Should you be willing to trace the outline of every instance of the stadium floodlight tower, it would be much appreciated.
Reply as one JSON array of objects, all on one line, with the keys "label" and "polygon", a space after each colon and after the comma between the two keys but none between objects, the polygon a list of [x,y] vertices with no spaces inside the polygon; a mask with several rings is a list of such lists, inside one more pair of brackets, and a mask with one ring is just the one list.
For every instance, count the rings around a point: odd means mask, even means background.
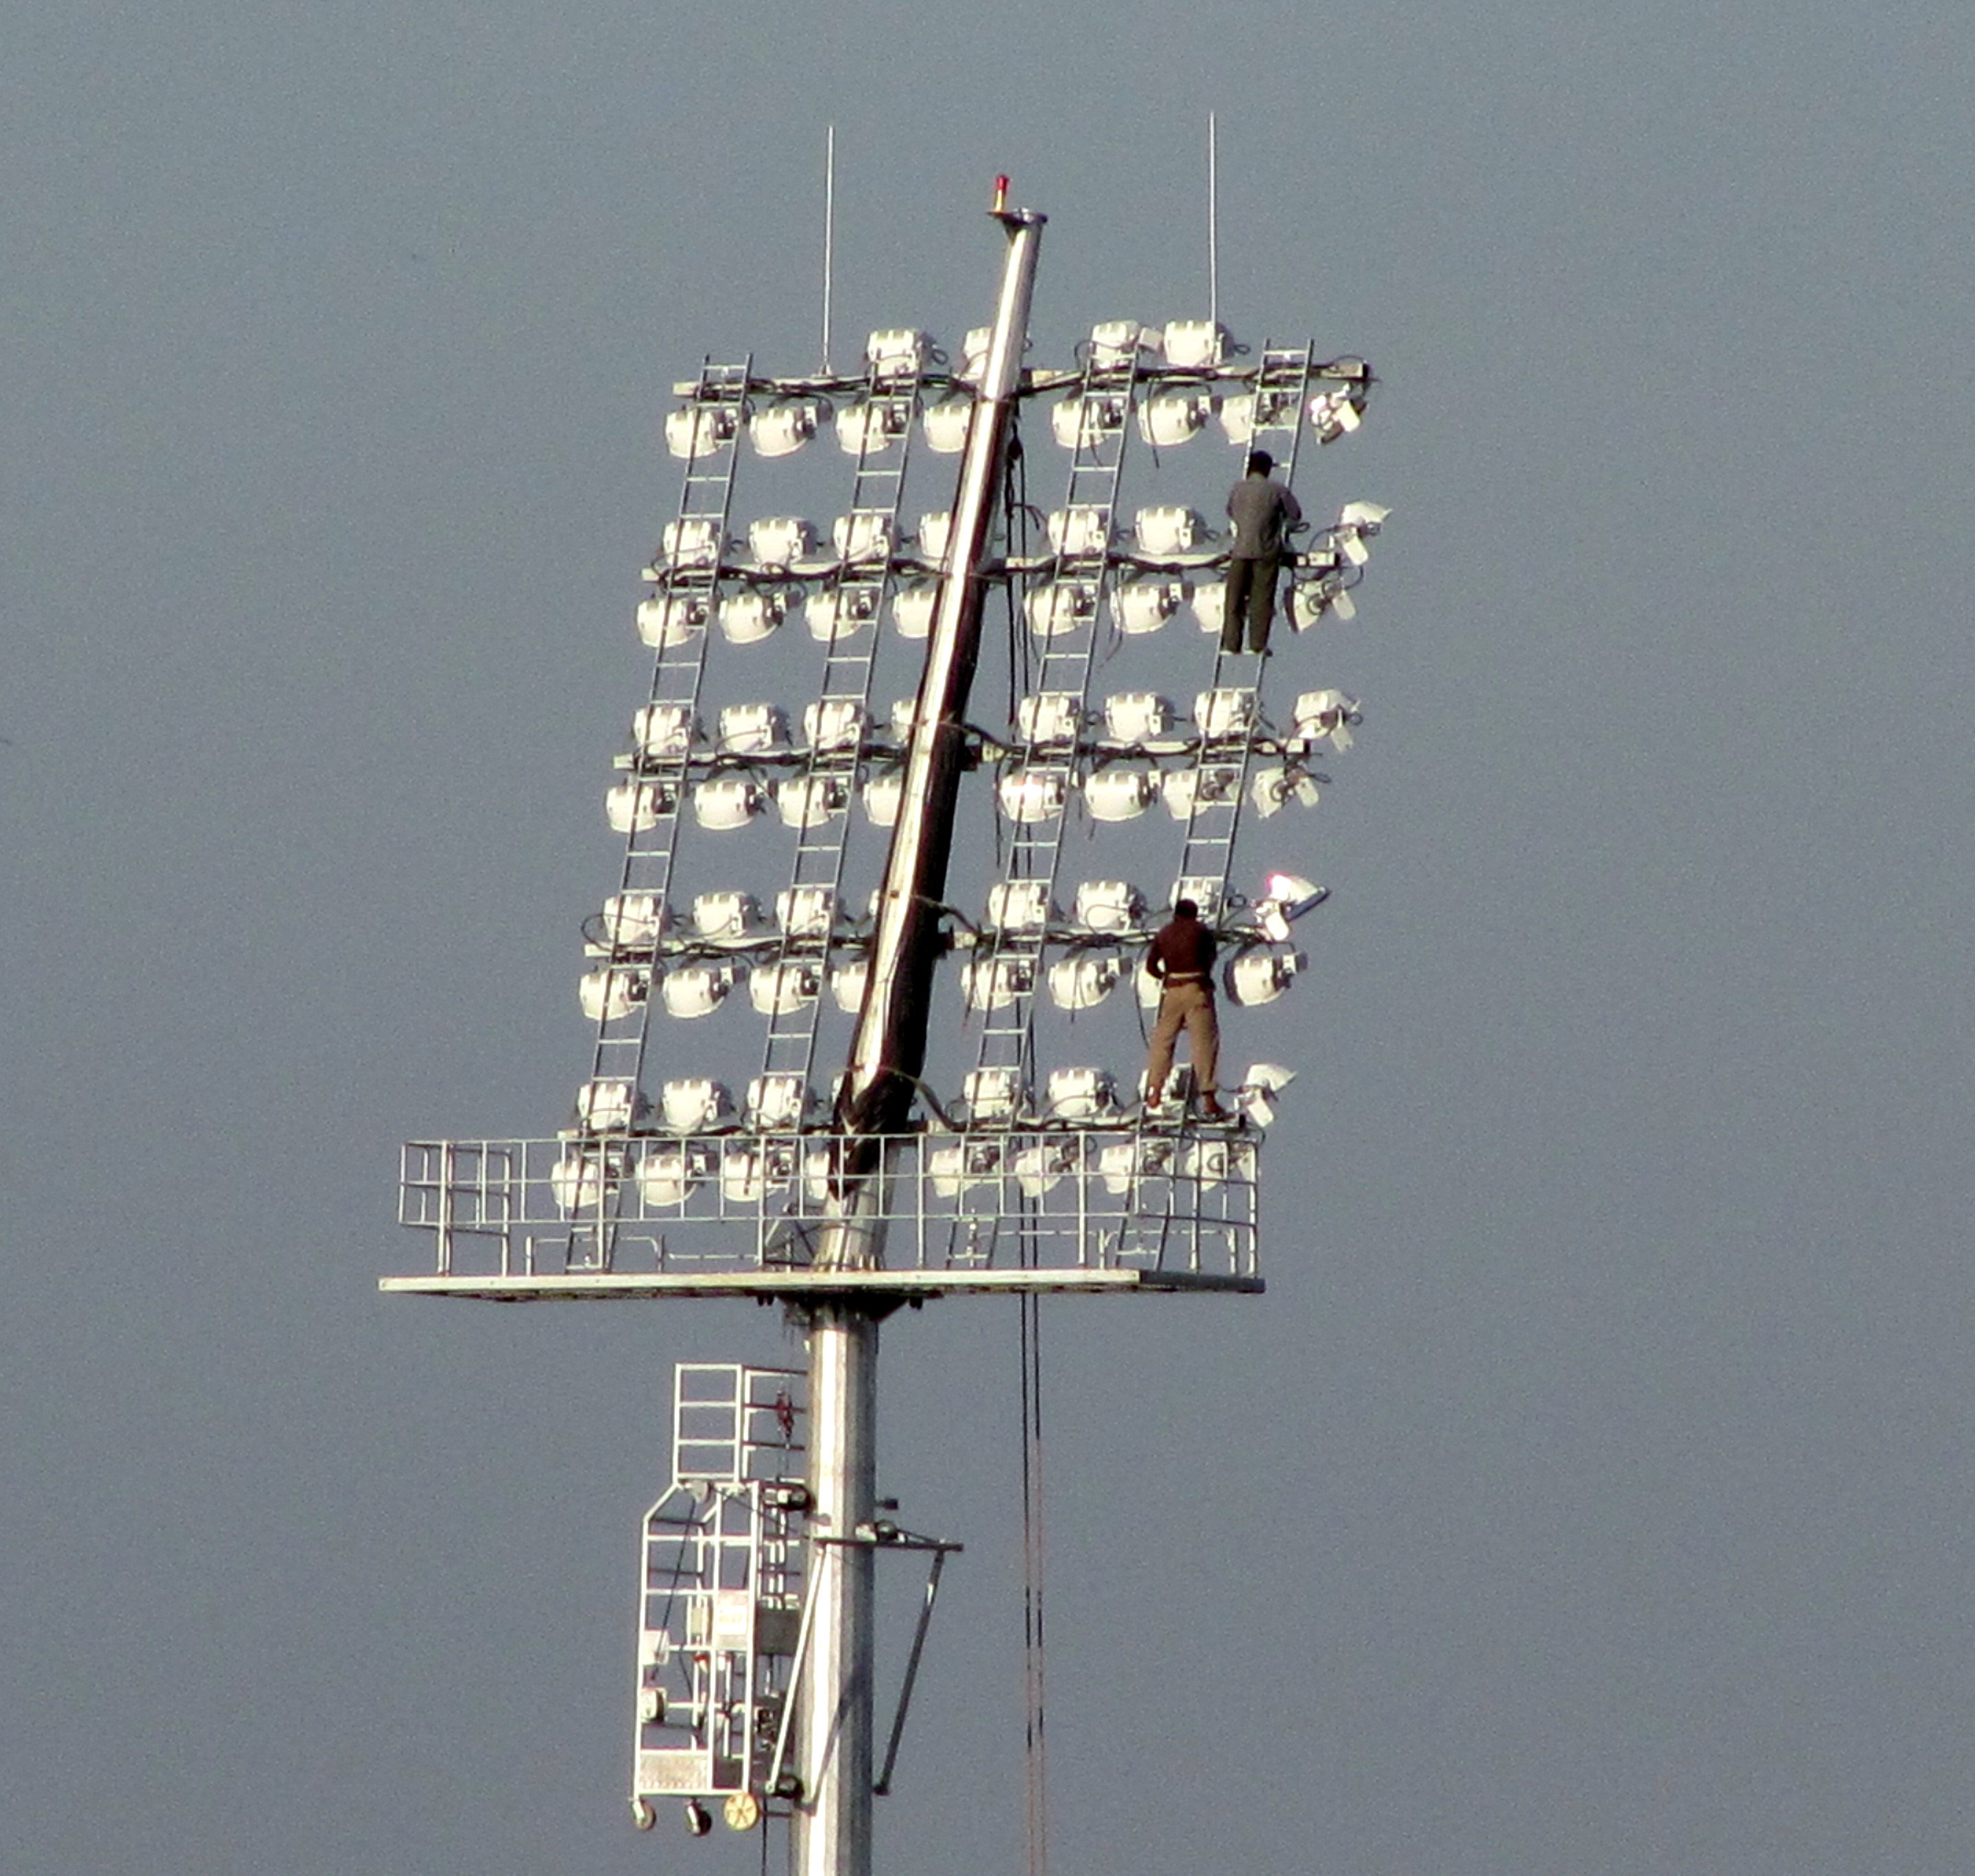
[{"label": "stadium floodlight tower", "polygon": [[[626,843],[617,889],[587,922],[581,998],[596,1043],[570,1123],[553,1138],[411,1142],[402,1165],[400,1219],[433,1235],[435,1264],[386,1291],[496,1299],[744,1296],[786,1303],[807,1336],[805,1372],[688,1363],[675,1378],[672,1486],[644,1522],[633,1805],[641,1826],[675,1799],[695,1832],[787,1821],[795,1876],[866,1876],[875,1794],[886,1790],[947,1543],[902,1530],[876,1492],[879,1326],[900,1306],[939,1296],[1087,1293],[1259,1292],[1258,1150],[1290,1070],[1263,1062],[1231,1079],[1230,1113],[1211,1110],[1181,1071],[1152,1102],[1132,1082],[1155,986],[1135,961],[1174,903],[1190,898],[1217,933],[1234,1010],[1273,1001],[1307,966],[1290,928],[1326,896],[1297,873],[1269,873],[1252,895],[1234,885],[1243,826],[1319,798],[1321,757],[1348,748],[1357,706],[1342,691],[1310,688],[1271,721],[1258,658],[1216,652],[1189,714],[1166,697],[1206,663],[1193,636],[1162,629],[1188,609],[1218,639],[1226,544],[1202,521],[1178,452],[1214,423],[1237,450],[1266,445],[1292,480],[1300,443],[1356,429],[1374,379],[1365,361],[1296,345],[1237,348],[1217,320],[1099,324],[1063,369],[1024,366],[1043,216],[1009,208],[1001,178],[993,212],[1007,239],[996,314],[951,363],[915,330],[873,333],[859,372],[774,378],[708,360],[664,423],[683,490],[649,567],[637,623],[656,662],[605,810]],[[927,1598],[882,1768],[874,1776],[874,1563],[887,1548],[931,1553]],[[741,524],[734,491],[743,449],[776,464],[830,436],[854,464],[848,508],[827,531],[778,508]],[[1284,610],[1296,634],[1349,610],[1384,511],[1355,501],[1293,553]],[[1020,413],[1036,402],[1070,462],[1063,502],[1031,542]],[[1069,825],[1103,835],[1110,873],[1073,882],[1062,869]],[[710,1038],[690,1076],[652,1039],[663,1021]],[[1091,680],[1119,653],[1145,686],[1097,698]],[[749,698],[750,672],[777,669],[801,705]],[[744,886],[705,859],[753,845]],[[941,968],[958,965],[957,1020],[938,1021]],[[1007,721],[981,726],[991,678],[1007,691]],[[892,671],[910,694],[881,710],[879,678]],[[828,1092],[814,1085],[820,1058],[846,1063]],[[1229,471],[1217,456],[1206,478],[1216,508]],[[1073,1038],[1111,1067],[1061,1060]],[[746,1004],[765,1022],[752,1031],[721,1014]]]}]

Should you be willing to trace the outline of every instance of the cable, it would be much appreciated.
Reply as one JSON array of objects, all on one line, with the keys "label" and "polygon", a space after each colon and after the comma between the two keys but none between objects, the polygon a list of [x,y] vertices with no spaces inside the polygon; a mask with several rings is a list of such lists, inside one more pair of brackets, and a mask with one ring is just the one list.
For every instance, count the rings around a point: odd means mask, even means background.
[{"label": "cable", "polygon": [[1039,1296],[1026,1292],[1019,1299],[1021,1372],[1023,1527],[1024,1533],[1024,1728],[1027,1866],[1028,1876],[1047,1876],[1047,1820],[1045,1740],[1045,1644],[1043,1621],[1043,1539]]}]

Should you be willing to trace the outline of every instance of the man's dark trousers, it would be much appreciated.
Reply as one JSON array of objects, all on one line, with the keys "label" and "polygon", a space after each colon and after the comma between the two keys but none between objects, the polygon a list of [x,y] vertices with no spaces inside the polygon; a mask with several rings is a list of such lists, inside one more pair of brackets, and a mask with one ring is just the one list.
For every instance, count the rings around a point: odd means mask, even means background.
[{"label": "man's dark trousers", "polygon": [[1273,613],[1277,586],[1283,557],[1278,554],[1230,560],[1225,589],[1225,607],[1220,649],[1225,653],[1242,651],[1243,620],[1245,613],[1248,651],[1258,653],[1267,648]]}]

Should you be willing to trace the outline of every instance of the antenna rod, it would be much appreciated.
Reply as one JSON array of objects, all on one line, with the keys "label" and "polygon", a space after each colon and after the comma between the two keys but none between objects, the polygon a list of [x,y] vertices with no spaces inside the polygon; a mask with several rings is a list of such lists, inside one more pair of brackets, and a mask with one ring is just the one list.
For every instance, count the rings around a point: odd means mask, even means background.
[{"label": "antenna rod", "polygon": [[831,375],[831,324],[833,261],[835,152],[833,123],[826,128],[825,173],[821,329],[821,371],[826,377]]},{"label": "antenna rod", "polygon": [[1211,324],[1218,324],[1218,141],[1216,115],[1210,110],[1208,130],[1208,241]]}]

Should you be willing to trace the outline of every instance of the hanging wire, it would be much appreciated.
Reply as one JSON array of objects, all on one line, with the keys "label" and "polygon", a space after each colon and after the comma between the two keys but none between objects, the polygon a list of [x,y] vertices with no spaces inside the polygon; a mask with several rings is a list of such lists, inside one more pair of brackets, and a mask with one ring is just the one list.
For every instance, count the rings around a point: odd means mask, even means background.
[{"label": "hanging wire", "polygon": [[1047,1876],[1047,1819],[1045,1740],[1044,1544],[1039,1296],[1027,1292],[1019,1298],[1021,1375],[1024,1567],[1025,1819],[1027,1876]]}]

